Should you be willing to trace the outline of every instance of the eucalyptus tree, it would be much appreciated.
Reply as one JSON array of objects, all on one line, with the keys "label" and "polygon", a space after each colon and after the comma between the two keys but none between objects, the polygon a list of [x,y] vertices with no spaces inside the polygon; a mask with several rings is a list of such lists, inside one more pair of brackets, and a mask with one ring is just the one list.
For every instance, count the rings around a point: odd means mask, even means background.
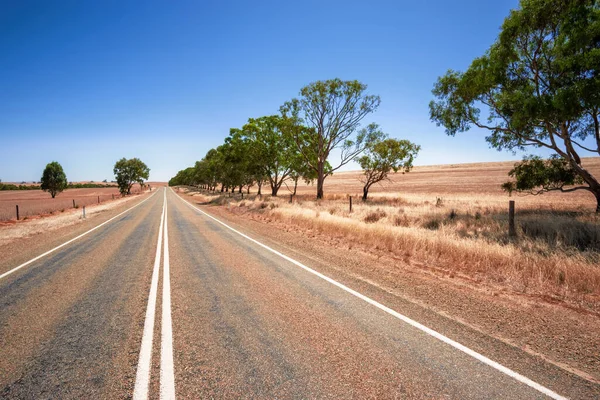
[{"label": "eucalyptus tree", "polygon": [[400,171],[404,174],[412,169],[414,160],[421,147],[407,140],[400,140],[388,137],[386,134],[380,133],[379,138],[368,145],[364,154],[357,160],[363,171],[363,176],[360,181],[364,184],[362,201],[367,201],[368,192],[372,185],[388,179],[391,172],[396,172]]},{"label": "eucalyptus tree", "polygon": [[[514,151],[532,148],[549,149],[561,162],[541,162],[527,158],[513,174],[518,181],[504,185],[506,189],[543,192],[555,190],[562,191],[587,190],[595,196],[597,203],[596,212],[600,212],[600,184],[599,177],[583,165],[582,154],[600,155],[600,6],[597,0],[521,0],[519,8],[511,12],[504,22],[498,38],[483,56],[475,59],[465,72],[449,71],[436,82],[433,92],[437,99],[430,103],[431,119],[445,128],[448,135],[466,131],[474,126],[488,131],[487,141],[493,149]],[[532,179],[532,174],[544,175],[543,179]],[[573,187],[564,187],[572,184],[578,185]]]},{"label": "eucalyptus tree", "polygon": [[277,196],[278,192],[282,185],[290,176],[293,171],[294,166],[298,163],[298,151],[293,136],[290,131],[288,123],[283,117],[276,115],[254,118],[249,119],[247,124],[243,126],[241,131],[252,150],[251,155],[257,168],[262,171],[262,175],[267,179],[270,185],[272,195]]},{"label": "eucalyptus tree", "polygon": [[68,182],[66,176],[62,167],[58,162],[54,161],[47,164],[43,172],[43,174],[40,180],[41,184],[41,189],[50,193],[51,197],[55,198],[56,195],[64,190],[68,187]]},{"label": "eucalyptus tree", "polygon": [[[350,162],[364,150],[366,146],[373,138],[376,128],[373,124],[361,129],[360,124],[365,117],[376,110],[381,102],[379,96],[366,94],[367,86],[357,81],[344,81],[337,79],[313,82],[301,89],[299,99],[293,99],[282,106],[280,110],[285,118],[293,122],[294,130],[294,136],[298,150],[309,167],[314,170],[317,176],[317,198],[323,198],[324,190],[324,179],[338,169]],[[340,160],[327,168],[330,155],[334,149],[338,149],[340,153]],[[306,124],[306,128],[301,125]]]}]

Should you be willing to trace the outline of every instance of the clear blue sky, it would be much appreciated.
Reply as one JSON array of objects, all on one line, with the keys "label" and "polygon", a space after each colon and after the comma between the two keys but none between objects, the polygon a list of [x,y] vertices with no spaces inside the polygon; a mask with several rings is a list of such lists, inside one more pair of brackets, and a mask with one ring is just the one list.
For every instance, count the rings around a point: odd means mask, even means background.
[{"label": "clear blue sky", "polygon": [[0,3],[0,178],[4,181],[38,180],[46,163],[55,160],[61,162],[70,181],[113,179],[113,163],[121,157],[140,157],[151,169],[150,180],[166,180],[203,157],[207,150],[220,144],[231,127],[240,127],[248,118],[277,113],[280,104],[297,95],[300,88],[313,81],[332,78],[357,79],[369,85],[369,92],[382,96],[382,107],[365,122],[378,122],[391,136],[406,138],[422,145],[417,165],[516,159],[522,156],[489,149],[482,132],[474,130],[451,139],[429,119],[428,106],[434,81],[449,68],[463,70],[495,40],[504,17],[519,4],[517,0],[329,1],[95,1],[4,1]]}]

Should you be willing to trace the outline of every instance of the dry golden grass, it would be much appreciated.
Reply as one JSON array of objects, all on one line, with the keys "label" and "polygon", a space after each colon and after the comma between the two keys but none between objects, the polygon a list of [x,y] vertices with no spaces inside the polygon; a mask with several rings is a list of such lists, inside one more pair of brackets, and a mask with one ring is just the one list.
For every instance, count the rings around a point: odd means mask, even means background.
[{"label": "dry golden grass", "polygon": [[[380,252],[386,252],[407,263],[522,293],[547,296],[600,312],[600,222],[595,212],[595,199],[587,192],[564,194],[553,193],[540,196],[516,196],[518,238],[508,238],[508,196],[499,189],[513,163],[491,163],[451,166],[421,167],[408,174],[394,177],[388,192],[374,191],[367,203],[360,202],[358,173],[340,173],[326,179],[326,198],[316,202],[313,187],[302,187],[293,204],[289,204],[289,194],[282,193],[279,198],[264,196],[260,199],[254,195],[244,200],[211,194],[197,195],[197,201],[228,205],[234,213],[247,213],[334,238],[350,247],[359,246]],[[586,160],[587,166],[600,176],[600,158]],[[353,213],[348,211],[348,193],[354,196]]]}]

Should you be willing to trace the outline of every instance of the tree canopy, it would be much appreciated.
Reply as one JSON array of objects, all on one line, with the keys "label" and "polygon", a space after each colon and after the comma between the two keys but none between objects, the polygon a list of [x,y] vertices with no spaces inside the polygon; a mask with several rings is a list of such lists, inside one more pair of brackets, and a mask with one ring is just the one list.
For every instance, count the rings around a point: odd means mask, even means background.
[{"label": "tree canopy", "polygon": [[[596,1],[574,0],[521,0],[519,9],[513,10],[503,23],[499,37],[484,55],[475,59],[465,72],[449,71],[436,82],[433,92],[437,99],[430,103],[430,115],[432,120],[445,127],[448,135],[466,131],[475,126],[491,132],[486,139],[491,146],[499,150],[524,150],[531,147],[548,149],[568,164],[569,170],[579,177],[577,190],[588,190],[595,195],[600,213],[600,182],[582,163],[580,154],[587,152],[600,155],[600,70],[600,7]],[[548,190],[565,190],[562,184],[547,186]],[[524,167],[521,172],[533,171]]]},{"label": "tree canopy", "polygon": [[50,193],[52,198],[55,198],[56,195],[66,189],[68,185],[68,181],[61,165],[58,162],[54,161],[47,164],[43,172],[43,174],[40,180],[41,182],[41,189]]},{"label": "tree canopy", "polygon": [[404,173],[409,172],[412,168],[414,159],[419,151],[421,147],[407,140],[401,140],[390,138],[381,132],[380,139],[373,142],[366,147],[365,154],[357,159],[360,165],[364,174],[361,180],[363,184],[363,200],[367,200],[369,190],[373,184],[389,179],[389,174],[400,170]]},{"label": "tree canopy", "polygon": [[123,158],[116,162],[113,171],[115,175],[121,194],[130,194],[133,184],[138,183],[142,185],[145,179],[148,179],[150,170],[140,159],[136,158],[129,159]]},{"label": "tree canopy", "polygon": [[[375,111],[379,106],[381,101],[379,96],[366,94],[367,85],[356,81],[343,81],[337,78],[331,80],[314,82],[302,88],[299,99],[293,99],[282,106],[281,111],[284,117],[299,121],[297,125],[306,124],[307,129],[297,129],[294,134],[297,146],[307,165],[314,170],[317,176],[317,198],[323,198],[323,185],[326,177],[354,159],[364,150],[366,145],[375,138],[376,125],[372,124],[360,130],[360,122],[369,114]],[[338,163],[331,164],[331,168],[326,169],[330,154],[333,149],[340,149],[340,159]]]}]

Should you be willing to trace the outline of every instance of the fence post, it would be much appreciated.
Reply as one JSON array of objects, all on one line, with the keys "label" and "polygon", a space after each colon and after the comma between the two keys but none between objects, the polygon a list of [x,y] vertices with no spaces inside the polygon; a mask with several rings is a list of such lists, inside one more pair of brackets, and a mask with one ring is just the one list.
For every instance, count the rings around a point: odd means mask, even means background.
[{"label": "fence post", "polygon": [[510,199],[509,204],[509,236],[514,237],[516,236],[515,221],[515,201]]},{"label": "fence post", "polygon": [[98,205],[100,202],[100,196],[98,196]]},{"label": "fence post", "polygon": [[73,198],[72,203],[73,201],[73,208],[75,208],[75,201]]},{"label": "fence post", "polygon": [[352,196],[349,196],[349,211],[351,214],[352,210]]},{"label": "fence post", "polygon": [[83,217],[85,220],[86,217],[85,204],[83,207]]},{"label": "fence post", "polygon": [[19,212],[19,207],[20,206],[16,205],[16,217],[18,221],[20,219]]}]

